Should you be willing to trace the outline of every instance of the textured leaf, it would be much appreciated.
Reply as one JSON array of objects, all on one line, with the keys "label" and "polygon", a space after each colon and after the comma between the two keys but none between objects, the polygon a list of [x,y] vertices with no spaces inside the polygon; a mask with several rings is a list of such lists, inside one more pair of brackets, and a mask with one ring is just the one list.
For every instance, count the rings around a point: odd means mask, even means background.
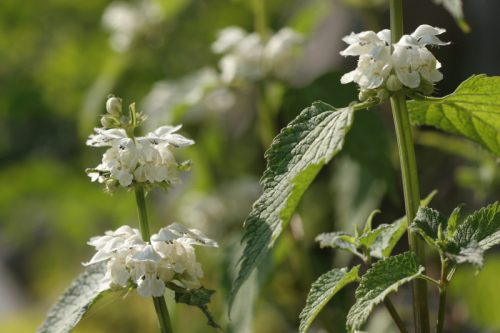
[{"label": "textured leaf", "polygon": [[500,243],[500,208],[498,202],[481,209],[470,216],[460,225],[457,227],[456,232],[452,239],[459,247],[463,247],[469,245],[471,241],[475,241],[481,249],[486,250],[495,245]]},{"label": "textured leaf", "polygon": [[266,154],[268,161],[268,166],[261,181],[264,193],[254,205],[253,210],[245,222],[246,226],[246,231],[242,240],[247,242],[243,255],[240,270],[229,295],[229,310],[234,300],[235,294],[256,266],[261,263],[292,215],[302,195],[325,163],[327,163],[342,149],[344,138],[352,123],[353,107],[338,110],[327,104],[320,102],[316,102],[310,107],[306,109],[277,136]]},{"label": "textured leaf", "polygon": [[359,238],[358,247],[364,247],[368,249],[371,248],[372,244],[377,237],[383,232],[388,229],[392,229],[394,227],[391,225],[385,224],[381,224],[383,225],[380,225],[375,229],[366,234],[363,235]]},{"label": "textured leaf", "polygon": [[462,135],[478,143],[498,156],[500,155],[500,77],[487,77],[484,75],[478,75],[470,78],[462,83],[453,94],[437,99],[431,103],[412,101],[408,102],[408,109],[411,122],[421,125],[428,125],[435,126],[445,131],[456,134]]},{"label": "textured leaf", "polygon": [[417,258],[413,253],[407,252],[406,253],[388,258],[379,261],[362,277],[360,285],[356,292],[356,296],[357,302],[350,310],[347,317],[347,327],[349,331],[358,330],[368,317],[374,306],[383,301],[391,291],[397,292],[399,286],[420,276],[425,269],[417,266]]},{"label": "textured leaf", "polygon": [[460,204],[459,206],[455,208],[450,217],[448,221],[447,232],[448,236],[452,237],[455,233],[458,223],[458,219],[460,215],[460,211],[464,204]]},{"label": "textured leaf", "polygon": [[447,233],[448,219],[444,215],[437,211],[433,209],[425,207],[419,207],[414,221],[411,226],[411,229],[419,234],[432,246],[438,247],[439,236],[438,238],[439,227],[443,231],[443,235]]},{"label": "textured leaf", "polygon": [[[382,231],[373,242],[371,246],[371,256],[378,258],[384,258],[389,257],[394,247],[402,236],[406,233],[407,227],[407,223],[405,215],[391,224],[392,228],[389,228]],[[438,191],[434,190],[426,198],[421,200],[420,206],[427,206]]]},{"label": "textured leaf", "polygon": [[215,322],[215,318],[213,316],[208,310],[206,304],[210,303],[211,296],[217,291],[205,289],[202,285],[202,287],[195,289],[186,289],[182,291],[176,290],[175,293],[175,299],[176,303],[182,303],[200,308],[207,318],[208,320],[208,325],[223,331],[220,325]]},{"label": "textured leaf", "polygon": [[380,213],[380,210],[375,210],[370,214],[369,218],[368,218],[363,231],[363,234],[366,234],[372,231],[372,221],[375,214]]},{"label": "textured leaf", "polygon": [[363,258],[363,255],[357,251],[357,246],[348,241],[344,240],[341,236],[347,236],[353,239],[355,239],[344,232],[332,232],[330,233],[325,233],[321,234],[316,237],[316,241],[320,243],[320,248],[328,247],[337,248],[348,251],[358,256],[358,257]]},{"label": "textured leaf", "polygon": [[53,305],[41,326],[37,329],[36,333],[67,333],[72,331],[82,317],[99,298],[111,290],[100,292],[97,290],[106,272],[106,263],[102,262],[91,266],[91,267],[72,282],[71,286],[61,295],[59,301]]},{"label": "textured leaf", "polygon": [[452,15],[455,20],[457,24],[462,30],[463,32],[467,33],[471,30],[469,26],[464,19],[463,10],[462,0],[432,0],[437,4],[442,4],[445,9]]},{"label": "textured leaf", "polygon": [[313,284],[309,293],[306,306],[302,311],[300,315],[301,320],[299,329],[300,333],[305,333],[314,319],[326,304],[341,288],[350,283],[355,281],[359,281],[358,273],[359,269],[359,266],[355,266],[349,272],[347,268],[338,269],[334,269],[323,275],[315,282]]}]

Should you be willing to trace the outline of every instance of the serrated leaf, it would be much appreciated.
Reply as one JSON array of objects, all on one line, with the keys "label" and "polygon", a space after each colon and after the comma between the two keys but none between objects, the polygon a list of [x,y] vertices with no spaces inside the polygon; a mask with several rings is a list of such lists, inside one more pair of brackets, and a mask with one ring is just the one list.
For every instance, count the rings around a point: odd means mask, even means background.
[{"label": "serrated leaf", "polygon": [[37,329],[36,333],[66,333],[71,332],[84,315],[96,301],[111,290],[99,292],[98,288],[106,272],[106,262],[100,262],[92,266],[74,280],[70,286],[60,297],[58,302],[53,305],[41,326]]},{"label": "serrated leaf", "polygon": [[193,161],[189,160],[182,162],[179,166],[178,164],[177,170],[180,172],[185,171],[189,171],[194,164]]},{"label": "serrated leaf", "polygon": [[315,102],[311,107],[307,108],[276,137],[271,147],[266,153],[268,160],[268,166],[261,180],[264,193],[254,205],[253,210],[245,222],[246,226],[246,231],[242,240],[247,242],[243,255],[240,270],[229,295],[229,310],[231,307],[236,293],[255,267],[262,262],[265,256],[291,217],[302,195],[325,163],[326,164],[342,149],[345,136],[351,126],[353,117],[353,107],[338,110],[327,104],[320,102]]},{"label": "serrated leaf", "polygon": [[393,228],[393,225],[383,224],[377,227],[377,228],[366,234],[362,235],[359,239],[358,243],[358,247],[365,247],[366,249],[370,249],[375,239],[385,230]]},{"label": "serrated leaf", "polygon": [[495,245],[500,243],[500,208],[498,202],[481,209],[470,216],[460,225],[457,227],[456,232],[452,239],[459,247],[464,247],[470,244],[471,241],[475,241],[481,249],[486,250]]},{"label": "serrated leaf", "polygon": [[454,243],[450,243],[447,247],[446,251],[444,255],[459,264],[464,263],[468,263],[473,264],[476,268],[481,269],[484,263],[484,250],[474,241],[472,241],[467,244],[459,247]]},{"label": "serrated leaf", "polygon": [[452,15],[455,20],[457,24],[462,30],[462,31],[466,33],[470,32],[470,28],[468,24],[466,22],[464,18],[462,0],[433,0],[434,3],[443,5],[444,8]]},{"label": "serrated leaf", "polygon": [[202,287],[195,289],[187,289],[180,291],[176,288],[174,300],[175,298],[176,303],[182,303],[200,308],[207,318],[208,320],[207,325],[211,326],[224,332],[221,326],[215,322],[215,319],[207,307],[206,304],[210,303],[211,296],[217,291],[205,289],[202,285]]},{"label": "serrated leaf", "polygon": [[445,97],[436,99],[431,103],[412,101],[408,102],[408,109],[411,122],[420,125],[427,125],[434,126],[448,132],[462,135],[478,143],[485,148],[499,157],[500,155],[500,77],[487,77],[484,75],[478,75],[470,78],[462,83],[454,93]]},{"label": "serrated leaf", "polygon": [[411,226],[411,229],[419,234],[432,246],[439,247],[437,243],[439,239],[438,233],[440,228],[446,232],[448,223],[448,219],[444,215],[437,211],[433,209],[426,207],[419,207],[414,221]]},{"label": "serrated leaf", "polygon": [[[391,224],[392,228],[386,229],[382,231],[372,243],[370,252],[371,256],[378,258],[384,258],[389,257],[393,249],[399,240],[406,232],[407,228],[407,223],[405,215]],[[421,200],[420,206],[427,206],[438,191],[434,190],[426,198]]]},{"label": "serrated leaf", "polygon": [[[357,251],[357,246],[353,242],[355,243],[355,239],[351,236],[344,232],[333,232],[329,233],[323,233],[317,236],[315,240],[320,243],[320,248],[328,247],[337,248],[348,251],[356,255],[361,258],[363,258],[363,255]],[[349,237],[347,241],[344,236]]]},{"label": "serrated leaf", "polygon": [[349,272],[347,268],[338,269],[334,269],[321,276],[317,281],[313,283],[311,289],[307,298],[307,302],[305,307],[302,311],[300,315],[301,320],[299,330],[300,333],[305,333],[308,329],[314,319],[332,297],[341,289],[348,284],[355,281],[359,281],[358,272],[360,266],[355,266]]},{"label": "serrated leaf", "polygon": [[418,277],[424,272],[425,268],[417,266],[417,259],[414,253],[406,252],[406,253],[388,258],[379,261],[362,277],[361,282],[356,292],[356,302],[349,312],[347,318],[347,327],[350,332],[357,330],[364,324],[374,306],[383,301],[390,292],[396,292],[399,286]]}]

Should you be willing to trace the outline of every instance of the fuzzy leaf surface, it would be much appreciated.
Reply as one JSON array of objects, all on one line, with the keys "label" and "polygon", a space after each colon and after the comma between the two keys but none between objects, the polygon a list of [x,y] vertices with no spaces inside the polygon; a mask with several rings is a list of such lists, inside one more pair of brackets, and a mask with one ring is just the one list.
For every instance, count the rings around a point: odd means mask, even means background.
[{"label": "fuzzy leaf surface", "polygon": [[321,234],[316,237],[316,241],[320,243],[320,248],[328,247],[337,248],[348,251],[362,258],[362,254],[357,251],[357,246],[341,238],[341,236],[351,236],[344,232],[331,232],[329,233],[325,233]]},{"label": "fuzzy leaf surface", "polygon": [[245,222],[246,228],[242,241],[247,241],[242,257],[240,258],[241,266],[233,287],[229,295],[229,310],[231,307],[235,296],[240,287],[248,278],[255,267],[263,261],[268,251],[272,246],[291,217],[302,195],[316,176],[324,164],[328,163],[343,147],[345,136],[352,124],[353,116],[353,107],[342,109],[336,109],[329,105],[321,102],[317,102],[305,109],[302,113],[280,132],[266,153],[268,160],[268,166],[261,180],[264,193],[256,202],[251,213]]},{"label": "fuzzy leaf surface", "polygon": [[347,268],[338,269],[334,269],[321,276],[317,281],[313,283],[307,299],[306,307],[302,311],[300,315],[301,320],[299,330],[300,333],[305,333],[308,329],[314,319],[332,297],[341,289],[348,284],[355,281],[359,281],[358,272],[360,266],[355,266],[349,272]]},{"label": "fuzzy leaf surface", "polygon": [[[392,228],[384,229],[376,238],[372,243],[370,252],[371,256],[378,258],[385,258],[389,257],[393,249],[399,240],[406,232],[407,228],[407,224],[406,217],[404,216],[391,224]],[[425,198],[420,201],[420,206],[424,207],[428,205],[437,192],[436,189]]]},{"label": "fuzzy leaf surface", "polygon": [[385,299],[390,292],[397,292],[399,286],[416,278],[424,272],[425,268],[417,266],[417,259],[414,253],[406,252],[406,253],[381,260],[374,264],[361,279],[361,283],[356,291],[356,302],[349,312],[347,318],[347,327],[350,332],[357,330],[363,325],[374,307]]},{"label": "fuzzy leaf surface", "polygon": [[110,290],[99,292],[97,290],[106,272],[106,262],[101,262],[93,265],[73,281],[71,285],[60,297],[58,302],[53,305],[41,326],[37,329],[36,333],[66,333],[71,332],[84,315],[96,301],[106,293],[111,292]]},{"label": "fuzzy leaf surface", "polygon": [[195,289],[186,289],[182,291],[175,291],[175,298],[176,303],[182,303],[200,308],[207,318],[208,320],[207,324],[222,331],[223,331],[221,326],[215,322],[215,319],[207,307],[206,304],[210,303],[211,296],[217,291],[205,289],[202,285],[202,287]]},{"label": "fuzzy leaf surface", "polygon": [[500,157],[500,77],[488,77],[484,75],[477,76],[473,76],[461,84],[454,93],[439,99],[431,103],[412,101],[408,101],[408,110],[410,119],[413,124],[434,126],[448,132],[462,135],[478,143],[486,149]]},{"label": "fuzzy leaf surface", "polygon": [[381,225],[380,225],[375,229],[363,235],[359,238],[358,246],[361,247],[366,247],[367,249],[371,248],[372,245],[375,240],[380,234],[386,230],[393,228],[393,225],[383,224]]}]

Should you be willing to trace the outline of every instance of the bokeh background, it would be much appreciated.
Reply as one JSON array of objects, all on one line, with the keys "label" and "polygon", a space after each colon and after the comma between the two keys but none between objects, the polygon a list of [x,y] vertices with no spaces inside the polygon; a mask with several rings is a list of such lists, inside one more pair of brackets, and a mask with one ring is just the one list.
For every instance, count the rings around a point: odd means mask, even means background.
[{"label": "bokeh background", "polygon": [[[271,79],[227,85],[220,84],[219,56],[210,50],[219,30],[234,25],[251,32],[259,25],[253,0],[161,0],[112,2],[107,0],[1,0],[0,5],[0,332],[10,333],[35,332],[51,305],[80,272],[95,250],[85,243],[89,238],[124,224],[138,227],[134,196],[122,189],[112,197],[101,192],[101,184],[92,183],[83,170],[98,165],[104,150],[84,146],[86,138],[99,123],[98,115],[105,112],[106,95],[112,93],[123,98],[125,106],[134,102],[149,115],[142,132],[168,123],[185,125],[180,133],[196,141],[195,145],[178,151],[177,160],[193,159],[194,168],[182,174],[183,183],[166,195],[159,191],[149,194],[147,199],[152,231],[176,221],[201,230],[219,243],[219,249],[198,248],[197,254],[205,272],[204,287],[217,290],[209,307],[227,333],[298,332],[299,318],[311,283],[331,268],[360,264],[354,257],[321,248],[313,241],[317,234],[335,230],[352,231],[352,224],[363,224],[372,210],[380,208],[382,213],[375,216],[374,224],[390,223],[404,214],[399,165],[391,113],[388,104],[369,111],[358,111],[344,149],[319,175],[302,199],[294,216],[263,264],[239,293],[230,322],[227,317],[227,296],[236,273],[235,264],[242,251],[243,222],[262,191],[258,183],[266,165],[264,154],[271,136],[317,99],[342,108],[358,98],[355,84],[340,85],[340,77],[356,65],[356,59],[344,59],[337,53],[347,46],[340,39],[351,32],[389,28],[388,0],[265,0],[265,27],[271,32],[289,26],[303,35],[296,66],[287,81]],[[439,191],[430,206],[448,215],[457,204],[466,203],[463,216],[500,198],[500,173],[496,159],[473,143],[429,128],[414,129],[422,197],[435,189]],[[443,8],[429,0],[404,1],[405,29],[408,34],[423,23],[448,29],[441,39],[453,41],[452,45],[432,50],[443,66],[444,80],[437,85],[439,96],[452,92],[465,79],[474,74],[500,75],[500,46],[498,42],[500,2],[491,0],[464,0],[464,12],[472,31],[465,35]],[[448,332],[500,332],[500,251],[494,248],[487,253],[484,270],[476,277],[472,267],[460,267],[450,287],[446,324]],[[99,301],[73,332],[158,332],[152,301],[133,293],[124,299],[119,292]],[[345,317],[354,300],[354,284],[336,295],[314,322],[310,333],[345,332]],[[173,293],[166,294],[176,332],[212,332],[200,310],[173,303]],[[377,308],[364,330],[372,332],[393,332],[395,328],[384,308]],[[405,287],[391,297],[405,320],[412,323],[409,288]],[[438,254],[428,249],[429,275],[438,276]],[[437,311],[437,291],[430,286],[432,323]],[[404,252],[408,247],[404,238],[394,252]],[[263,120],[262,107],[272,116]]]}]

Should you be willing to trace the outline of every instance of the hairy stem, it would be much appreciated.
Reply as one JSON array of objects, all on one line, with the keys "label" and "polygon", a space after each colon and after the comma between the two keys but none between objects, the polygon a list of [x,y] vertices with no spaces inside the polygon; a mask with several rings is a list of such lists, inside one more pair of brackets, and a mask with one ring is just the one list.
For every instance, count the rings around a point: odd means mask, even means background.
[{"label": "hairy stem", "polygon": [[442,333],[444,325],[445,312],[446,308],[446,294],[448,282],[447,276],[448,272],[448,259],[446,259],[441,256],[441,282],[439,302],[438,315],[437,323],[436,328],[436,333]]},{"label": "hairy stem", "polygon": [[[136,200],[138,212],[141,234],[144,241],[149,241],[150,237],[150,233],[149,228],[146,207],[145,198],[145,194],[143,188],[138,184],[135,189]],[[153,301],[158,318],[161,330],[162,333],[173,333],[173,331],[165,299],[162,295],[161,297],[153,297]]]},{"label": "hairy stem", "polygon": [[[406,214],[408,227],[414,219],[420,203],[420,197],[416,163],[411,130],[406,103],[405,96],[401,91],[391,96],[391,101],[396,130],[399,153],[403,180]],[[412,281],[413,304],[415,333],[430,333],[430,328],[428,308],[427,287],[426,282],[420,279],[416,279]],[[403,34],[403,23],[402,0],[390,0],[390,7],[391,37],[391,45],[397,43]],[[418,259],[418,264],[425,268],[425,258],[424,245],[422,240],[408,230],[410,247],[411,252],[415,253]]]}]

